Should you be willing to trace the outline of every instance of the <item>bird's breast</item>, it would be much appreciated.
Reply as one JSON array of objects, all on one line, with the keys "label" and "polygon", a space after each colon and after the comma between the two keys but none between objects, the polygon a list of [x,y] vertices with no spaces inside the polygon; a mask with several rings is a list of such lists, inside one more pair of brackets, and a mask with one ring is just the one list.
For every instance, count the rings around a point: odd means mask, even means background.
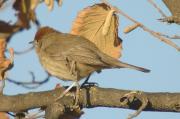
[{"label": "bird's breast", "polygon": [[40,61],[42,65],[49,74],[51,74],[51,75],[56,77],[62,80],[68,80],[72,81],[76,80],[76,76],[72,75],[68,66],[67,65],[66,61],[56,61],[49,57],[43,56],[41,56],[40,59]]}]

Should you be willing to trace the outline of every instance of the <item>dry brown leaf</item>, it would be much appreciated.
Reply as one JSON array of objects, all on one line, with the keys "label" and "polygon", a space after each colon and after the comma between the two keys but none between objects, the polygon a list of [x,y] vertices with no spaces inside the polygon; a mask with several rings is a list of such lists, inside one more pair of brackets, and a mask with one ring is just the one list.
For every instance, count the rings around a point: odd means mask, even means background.
[{"label": "dry brown leaf", "polygon": [[12,25],[6,22],[0,20],[0,40],[1,38],[6,39],[11,36],[14,32],[18,31],[19,27],[15,25]]},{"label": "dry brown leaf", "polygon": [[5,57],[6,43],[7,45],[6,40],[7,39],[0,38],[0,80],[4,80],[6,77],[6,73],[8,69],[12,66],[13,62],[14,54],[14,50],[12,48],[9,50],[11,58],[10,56],[10,59],[8,59]]},{"label": "dry brown leaf", "polygon": [[53,9],[54,5],[54,0],[50,0],[50,4],[48,6],[49,11],[51,11]]},{"label": "dry brown leaf", "polygon": [[112,18],[115,11],[116,10],[110,10],[106,17],[103,27],[102,32],[103,35],[107,35],[107,33],[108,33],[110,29],[111,23]]},{"label": "dry brown leaf", "polygon": [[35,9],[39,3],[39,0],[31,0],[31,4],[30,8],[31,10],[35,10]]},{"label": "dry brown leaf", "polygon": [[[54,0],[44,0],[44,2],[48,8],[49,11],[52,11],[54,7]],[[62,6],[62,0],[57,0],[59,6]]]},{"label": "dry brown leaf", "polygon": [[4,112],[0,112],[0,119],[10,119],[8,115],[6,115],[8,114]]},{"label": "dry brown leaf", "polygon": [[[18,15],[18,20],[17,24],[23,28],[29,29],[30,27],[30,21],[31,21],[37,25],[38,27],[39,25],[39,23],[37,19],[36,18],[35,11],[34,11],[37,3],[35,3],[35,1],[37,2],[36,0],[33,2],[30,0],[16,0],[13,5],[13,8],[17,11],[18,11],[17,17]],[[33,3],[33,5],[30,4]],[[30,9],[33,8],[34,8],[34,9]]]},{"label": "dry brown leaf", "polygon": [[50,0],[44,0],[45,4],[48,6],[50,4]]},{"label": "dry brown leaf", "polygon": [[118,18],[116,14],[114,14],[115,11],[109,6],[104,3],[100,3],[102,4],[98,4],[88,7],[81,11],[80,12],[77,17],[73,24],[71,32],[71,34],[80,35],[85,37],[94,43],[95,43],[98,48],[105,53],[115,58],[119,58],[121,55],[122,46],[121,44],[122,40],[118,37]]},{"label": "dry brown leaf", "polygon": [[44,0],[44,1],[47,6],[49,11],[51,11],[53,9],[54,5],[54,0]]}]

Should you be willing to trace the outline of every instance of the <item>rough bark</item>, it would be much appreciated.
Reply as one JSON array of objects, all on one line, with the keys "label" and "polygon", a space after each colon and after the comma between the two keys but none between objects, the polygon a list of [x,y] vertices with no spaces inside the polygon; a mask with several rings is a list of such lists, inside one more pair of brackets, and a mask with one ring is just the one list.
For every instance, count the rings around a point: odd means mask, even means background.
[{"label": "rough bark", "polygon": [[[46,107],[46,117],[50,118],[54,115],[55,116],[56,115],[55,119],[59,116],[63,115],[64,112],[71,107],[74,103],[74,98],[71,92],[70,95],[64,97],[56,102],[55,101],[60,94],[62,93],[63,89],[64,88],[59,88],[61,89],[56,89],[51,91],[39,92],[34,92],[25,94],[21,94],[12,96],[2,95],[0,97],[0,111],[13,112],[20,112],[31,109],[36,108],[42,107]],[[79,102],[81,108],[107,107],[122,108],[137,110],[138,109],[139,109],[142,104],[141,100],[137,97],[137,99],[130,102],[124,103],[122,103],[124,99],[123,99],[125,94],[127,94],[132,91],[127,90],[123,90],[110,88],[102,88],[94,86],[92,87],[85,87],[81,89]],[[148,102],[146,106],[143,111],[154,111],[173,112],[180,112],[180,93],[169,93],[163,92],[155,93],[145,92],[141,92],[143,97],[144,95],[148,100]],[[140,94],[139,98],[142,96]]]}]

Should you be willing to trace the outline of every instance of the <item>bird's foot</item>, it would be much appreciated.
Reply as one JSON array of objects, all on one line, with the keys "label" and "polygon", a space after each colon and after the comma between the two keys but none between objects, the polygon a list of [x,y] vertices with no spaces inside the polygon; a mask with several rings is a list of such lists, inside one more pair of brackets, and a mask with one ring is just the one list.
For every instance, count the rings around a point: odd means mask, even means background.
[{"label": "bird's foot", "polygon": [[72,106],[77,109],[78,107],[79,109],[79,104],[80,92],[80,88],[79,83],[76,88],[75,100],[75,104]]},{"label": "bird's foot", "polygon": [[64,91],[63,92],[60,96],[55,99],[55,101],[56,101],[60,99],[66,95],[76,84],[76,82],[75,82],[71,85]]},{"label": "bird's foot", "polygon": [[135,113],[131,114],[129,114],[128,119],[131,119],[139,115],[148,104],[148,99],[146,95],[141,91],[134,91],[130,92],[124,95],[120,100],[122,105],[129,105],[134,102],[138,100],[139,101],[141,102],[141,106],[139,108]]},{"label": "bird's foot", "polygon": [[[72,110],[75,110],[80,109],[79,103],[80,91],[80,87],[78,82],[75,82],[71,85],[64,91],[63,92],[60,96],[55,99],[55,101],[57,101],[62,98],[66,95],[73,96],[75,100],[75,101],[74,105],[70,106],[71,111]],[[75,85],[76,87],[76,92],[75,93],[71,93],[70,91]]]},{"label": "bird's foot", "polygon": [[86,87],[99,86],[99,84],[95,82],[84,82],[81,86],[81,88]]}]

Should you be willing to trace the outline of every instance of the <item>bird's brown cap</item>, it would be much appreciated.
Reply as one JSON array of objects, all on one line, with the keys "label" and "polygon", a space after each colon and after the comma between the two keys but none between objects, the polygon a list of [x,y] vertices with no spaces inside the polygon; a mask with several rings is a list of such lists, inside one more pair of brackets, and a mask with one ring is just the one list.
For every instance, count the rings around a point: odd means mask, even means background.
[{"label": "bird's brown cap", "polygon": [[39,41],[43,36],[53,32],[56,32],[56,30],[54,30],[54,29],[47,26],[43,27],[41,27],[36,33],[34,40],[35,40]]}]

